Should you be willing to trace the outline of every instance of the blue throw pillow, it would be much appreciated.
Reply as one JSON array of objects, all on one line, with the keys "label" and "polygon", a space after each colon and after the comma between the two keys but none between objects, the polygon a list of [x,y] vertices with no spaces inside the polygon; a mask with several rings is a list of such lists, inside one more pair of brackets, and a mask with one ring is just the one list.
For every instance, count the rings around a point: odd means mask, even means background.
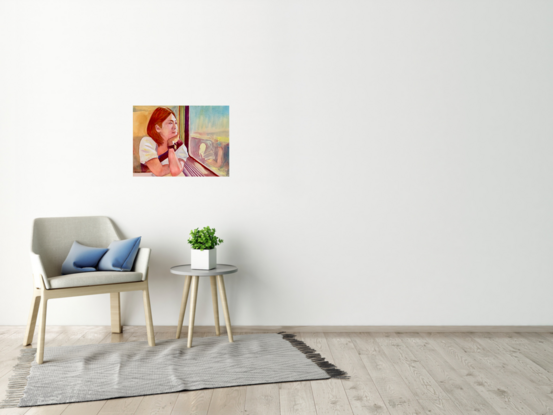
[{"label": "blue throw pillow", "polygon": [[95,248],[82,245],[76,241],[74,241],[69,253],[62,266],[62,275],[84,272],[89,272],[96,271],[96,267],[101,258],[109,250],[105,248]]},{"label": "blue throw pillow", "polygon": [[98,271],[129,271],[131,270],[139,248],[141,237],[140,237],[118,241],[114,241],[109,245],[107,253],[103,256],[98,265]]}]

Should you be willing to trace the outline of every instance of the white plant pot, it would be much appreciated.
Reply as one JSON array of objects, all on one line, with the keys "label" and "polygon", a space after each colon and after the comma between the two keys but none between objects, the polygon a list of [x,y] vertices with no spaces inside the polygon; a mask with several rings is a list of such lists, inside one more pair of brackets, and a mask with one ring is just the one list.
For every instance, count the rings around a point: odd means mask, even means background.
[{"label": "white plant pot", "polygon": [[191,268],[196,269],[207,270],[216,268],[217,264],[216,253],[216,248],[209,250],[199,250],[191,249]]}]

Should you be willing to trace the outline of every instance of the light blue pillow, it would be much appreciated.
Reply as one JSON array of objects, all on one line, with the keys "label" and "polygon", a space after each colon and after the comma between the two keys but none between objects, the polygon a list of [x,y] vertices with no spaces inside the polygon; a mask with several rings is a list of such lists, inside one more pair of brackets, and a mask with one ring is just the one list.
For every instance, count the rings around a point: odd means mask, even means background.
[{"label": "light blue pillow", "polygon": [[140,237],[118,241],[114,241],[109,245],[107,253],[103,256],[98,265],[98,271],[129,271],[131,270],[139,248],[141,237]]},{"label": "light blue pillow", "polygon": [[96,267],[101,258],[109,250],[105,248],[95,248],[82,245],[76,241],[74,241],[69,253],[62,266],[62,275],[86,272],[91,272],[96,271]]}]

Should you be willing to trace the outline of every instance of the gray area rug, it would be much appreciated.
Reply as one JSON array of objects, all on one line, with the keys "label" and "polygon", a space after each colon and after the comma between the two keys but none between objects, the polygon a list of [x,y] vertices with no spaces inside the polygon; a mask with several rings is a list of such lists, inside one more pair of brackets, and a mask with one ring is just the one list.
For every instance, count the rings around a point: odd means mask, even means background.
[{"label": "gray area rug", "polygon": [[32,406],[100,400],[193,390],[259,384],[339,378],[348,378],[347,374],[325,360],[321,355],[291,334],[269,334],[241,335],[234,336],[234,343],[229,343],[226,336],[195,338],[193,347],[188,350],[186,339],[167,340],[159,341],[155,347],[149,347],[147,342],[132,342],[45,348],[44,363],[40,366],[34,361],[36,348],[23,349],[9,384],[7,398],[0,404],[0,408]]}]

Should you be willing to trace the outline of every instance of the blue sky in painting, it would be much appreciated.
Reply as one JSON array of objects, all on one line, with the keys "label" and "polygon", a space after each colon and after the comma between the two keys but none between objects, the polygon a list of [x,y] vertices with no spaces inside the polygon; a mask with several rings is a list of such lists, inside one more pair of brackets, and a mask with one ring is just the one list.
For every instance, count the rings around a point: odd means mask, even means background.
[{"label": "blue sky in painting", "polygon": [[189,106],[190,128],[191,133],[203,131],[202,132],[229,131],[229,106]]}]

